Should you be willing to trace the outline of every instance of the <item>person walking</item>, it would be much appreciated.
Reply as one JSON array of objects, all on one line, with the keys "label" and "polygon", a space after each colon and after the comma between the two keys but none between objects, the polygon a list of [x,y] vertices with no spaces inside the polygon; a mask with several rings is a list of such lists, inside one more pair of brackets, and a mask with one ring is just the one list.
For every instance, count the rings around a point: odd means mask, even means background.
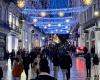
[{"label": "person walking", "polygon": [[53,61],[52,59],[53,64],[54,68],[53,66],[54,72],[54,76],[57,80],[58,76],[59,66],[59,54],[57,48],[54,50],[53,57]]},{"label": "person walking", "polygon": [[23,58],[23,63],[26,76],[26,80],[28,80],[28,73],[30,61],[29,58],[30,58],[28,52],[25,52],[25,54]]},{"label": "person walking", "polygon": [[92,58],[95,54],[95,46],[93,46],[92,45],[91,50]]},{"label": "person walking", "polygon": [[91,77],[91,57],[90,53],[86,53],[84,57],[85,58],[86,66],[87,77]]},{"label": "person walking", "polygon": [[22,72],[23,72],[23,67],[22,63],[20,63],[18,58],[13,59],[15,60],[13,70],[12,69],[13,80],[20,80]]},{"label": "person walking", "polygon": [[30,79],[33,80],[57,80],[57,79],[51,76],[50,75],[50,69],[48,65],[48,63],[46,59],[41,59],[39,64],[40,68],[38,69],[40,69],[40,73],[39,74],[35,79]]},{"label": "person walking", "polygon": [[4,54],[4,58],[7,62],[9,58],[9,51],[7,49]]},{"label": "person walking", "polygon": [[[60,65],[62,70],[63,76],[63,80],[66,80],[67,77],[67,80],[70,80],[70,69],[72,66],[72,59],[68,52],[66,52],[63,56],[61,60]],[[66,78],[65,79],[65,77],[66,77]]]},{"label": "person walking", "polygon": [[94,54],[93,59],[94,71],[94,75],[95,73],[94,77],[99,77],[99,71],[98,67],[99,63],[99,58],[97,54]]},{"label": "person walking", "polygon": [[15,50],[13,48],[12,51],[10,54],[11,62],[12,67],[13,65],[13,61],[15,57]]}]

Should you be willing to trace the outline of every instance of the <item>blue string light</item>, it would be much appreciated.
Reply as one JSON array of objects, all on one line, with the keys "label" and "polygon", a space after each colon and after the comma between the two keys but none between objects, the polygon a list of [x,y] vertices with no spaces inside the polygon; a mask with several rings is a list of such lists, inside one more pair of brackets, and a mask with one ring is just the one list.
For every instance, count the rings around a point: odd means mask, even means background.
[{"label": "blue string light", "polygon": [[[39,9],[35,9],[31,6],[30,5],[28,0],[27,0],[26,5],[26,6],[22,11],[21,9],[21,13],[26,14],[24,15],[28,16],[29,20],[28,19],[29,23],[30,24],[34,24],[36,28],[37,27],[40,28],[42,30],[46,33],[51,34],[56,34],[54,33],[59,34],[64,34],[69,33],[71,27],[79,22],[79,17],[76,16],[88,9],[88,6],[79,6],[81,5],[73,7],[69,6],[72,4],[69,4],[65,3],[69,1],[62,0],[61,2],[65,4],[58,3],[60,4],[54,5],[56,4],[52,5],[51,5],[54,0],[52,0],[48,8],[47,6],[47,9],[42,9],[42,7],[40,8],[39,6]],[[73,16],[72,15],[73,13],[77,14]],[[51,7],[55,9],[50,9]],[[66,6],[65,7],[65,8],[62,7]],[[58,8],[59,5],[59,10]],[[62,12],[61,14],[60,12],[61,12]],[[59,16],[59,12],[60,14]],[[57,7],[54,7],[55,6]]]},{"label": "blue string light", "polygon": [[68,8],[54,9],[26,9],[26,8],[22,10],[22,13],[27,14],[28,14],[40,15],[41,12],[46,12],[46,14],[58,14],[59,12],[68,13],[78,12],[82,12],[88,9],[88,7],[86,6],[80,6],[78,7]]}]

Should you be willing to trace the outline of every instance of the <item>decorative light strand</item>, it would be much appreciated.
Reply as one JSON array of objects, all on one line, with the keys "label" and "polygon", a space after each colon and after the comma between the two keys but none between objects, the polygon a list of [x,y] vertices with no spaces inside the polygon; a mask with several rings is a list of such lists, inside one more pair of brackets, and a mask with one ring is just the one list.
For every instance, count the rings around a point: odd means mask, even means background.
[{"label": "decorative light strand", "polygon": [[45,14],[58,14],[59,12],[59,11],[64,13],[62,14],[69,13],[78,12],[82,12],[88,9],[89,8],[85,6],[85,7],[80,6],[80,7],[67,8],[59,9],[24,9],[22,12],[22,13],[27,14],[31,14],[38,15],[42,12],[45,12]]}]

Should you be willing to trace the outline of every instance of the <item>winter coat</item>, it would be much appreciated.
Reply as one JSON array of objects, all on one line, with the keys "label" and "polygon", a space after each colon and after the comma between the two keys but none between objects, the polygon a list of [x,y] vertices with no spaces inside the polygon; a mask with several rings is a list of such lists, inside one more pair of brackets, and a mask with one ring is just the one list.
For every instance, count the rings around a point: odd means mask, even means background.
[{"label": "winter coat", "polygon": [[94,55],[93,60],[93,64],[95,65],[99,65],[99,59],[97,55]]},{"label": "winter coat", "polygon": [[72,67],[72,60],[70,56],[71,55],[64,55],[61,60],[60,65],[61,69],[66,69]]},{"label": "winter coat", "polygon": [[13,68],[12,73],[14,77],[20,77],[22,72],[23,72],[23,65],[20,63],[16,63]]}]

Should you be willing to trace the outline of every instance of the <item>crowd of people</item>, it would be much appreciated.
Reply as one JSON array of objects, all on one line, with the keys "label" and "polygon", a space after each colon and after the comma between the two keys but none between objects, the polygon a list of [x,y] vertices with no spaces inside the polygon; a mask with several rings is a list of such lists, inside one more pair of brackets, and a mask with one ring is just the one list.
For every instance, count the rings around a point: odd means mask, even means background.
[{"label": "crowd of people", "polygon": [[[11,59],[12,70],[13,80],[20,80],[21,75],[24,69],[26,76],[26,80],[28,80],[28,78],[29,72],[28,74],[29,69],[29,65],[31,65],[33,77],[31,80],[57,80],[58,76],[59,67],[60,69],[61,67],[63,78],[63,80],[70,80],[70,70],[72,66],[72,53],[75,53],[75,46],[67,45],[52,45],[48,46],[45,46],[41,48],[33,48],[29,53],[28,51],[24,49],[20,49],[15,53],[14,49],[9,55],[9,53],[7,50],[5,53],[6,56],[3,58],[6,60]],[[99,60],[98,55],[94,53],[92,56],[94,57],[91,57],[91,53],[88,52],[88,49],[86,49],[85,53],[84,58],[86,62],[86,67],[87,77],[91,77],[91,62],[92,62],[91,58],[93,58],[93,63],[95,71],[95,77],[99,77],[98,70]],[[49,66],[49,62],[48,62],[49,60],[52,64],[53,62],[54,77],[50,76],[50,67],[52,66]]]}]

